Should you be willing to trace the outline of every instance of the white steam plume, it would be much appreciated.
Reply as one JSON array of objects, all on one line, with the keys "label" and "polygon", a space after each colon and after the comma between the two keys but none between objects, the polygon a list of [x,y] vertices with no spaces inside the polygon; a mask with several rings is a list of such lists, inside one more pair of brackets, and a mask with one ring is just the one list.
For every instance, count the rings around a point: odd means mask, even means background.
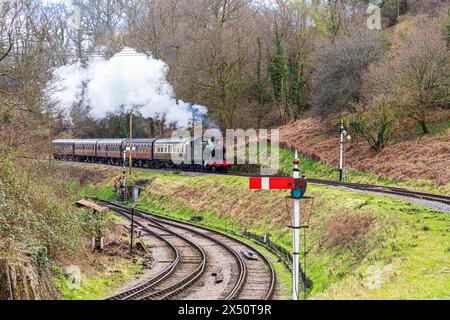
[{"label": "white steam plume", "polygon": [[190,104],[183,101],[175,101],[173,88],[166,79],[169,68],[165,62],[143,54],[138,54],[135,49],[125,48],[120,53],[115,55],[109,60],[101,58],[91,58],[85,66],[77,63],[60,67],[54,70],[53,79],[47,86],[47,93],[50,99],[65,110],[69,110],[76,103],[80,103],[91,108],[91,114],[96,118],[104,117],[108,112],[115,112],[121,107],[128,109],[137,108],[144,117],[154,117],[158,115],[165,115],[167,123],[176,122],[178,127],[186,127],[192,118],[192,112],[204,115],[208,111],[204,106]]}]

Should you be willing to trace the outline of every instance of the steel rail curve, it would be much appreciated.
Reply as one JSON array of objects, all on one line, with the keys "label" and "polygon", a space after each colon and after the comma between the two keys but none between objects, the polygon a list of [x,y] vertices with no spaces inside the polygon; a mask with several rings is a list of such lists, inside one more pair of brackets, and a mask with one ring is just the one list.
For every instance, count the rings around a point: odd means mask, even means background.
[{"label": "steel rail curve", "polygon": [[[269,259],[253,246],[245,242],[230,236],[224,233],[213,230],[200,226],[177,220],[166,217],[162,217],[154,215],[151,213],[135,209],[135,213],[154,223],[158,223],[162,228],[164,223],[165,224],[176,228],[183,229],[206,238],[218,244],[230,252],[232,252],[236,259],[240,272],[238,280],[230,293],[226,297],[227,300],[234,299],[238,299],[241,292],[242,291],[247,280],[247,269],[245,261],[242,258],[232,247],[208,234],[203,233],[195,229],[199,229],[225,237],[255,252],[262,259],[264,264],[268,266],[270,277],[269,287],[264,297],[265,301],[270,299],[274,296],[276,281],[276,274],[272,264]],[[123,210],[131,210],[127,207],[115,204],[102,200],[99,202],[108,207],[111,205],[117,208],[118,207]],[[167,295],[162,298],[167,298],[171,295]]]},{"label": "steel rail curve", "polygon": [[[238,255],[234,249],[229,246],[218,241],[212,237],[201,233],[198,233],[193,230],[185,228],[185,229],[202,236],[222,247],[232,254],[233,258],[238,262],[238,266],[239,274],[238,279],[232,289],[230,293],[226,296],[225,300],[229,300],[237,298],[245,282],[247,275],[247,271],[245,263],[242,258]],[[185,288],[186,282],[187,281],[183,281],[173,286],[160,291],[146,296],[144,299],[149,299],[156,298],[161,295],[160,299],[167,299],[173,296],[179,292],[178,287],[182,286],[181,290]],[[158,221],[148,216],[148,214],[144,214],[138,210],[135,210],[135,214],[149,221],[153,224],[158,228],[167,232],[174,234],[177,234],[168,229]],[[130,212],[130,208],[104,201],[99,201],[104,205],[108,207],[113,211]]]},{"label": "steel rail curve", "polygon": [[[137,285],[130,289],[121,292],[115,295],[108,297],[103,300],[130,300],[137,294],[143,290],[149,289],[155,286],[163,281],[174,272],[181,260],[179,251],[171,242],[167,240],[163,237],[156,233],[151,230],[144,225],[137,221],[133,222],[142,228],[143,230],[151,235],[156,237],[163,241],[171,250],[174,254],[175,258],[171,264],[164,270],[154,277],[142,283]],[[129,219],[128,215],[122,212],[116,211],[119,214]]]},{"label": "steel rail curve", "polygon": [[[193,242],[181,235],[174,233],[167,229],[163,228],[164,231],[176,236],[186,242],[199,253],[201,261],[197,267],[180,281],[163,289],[155,291],[155,286],[162,283],[170,277],[174,277],[175,271],[180,269],[180,266],[184,263],[183,258],[179,256],[180,259],[175,268],[168,268],[168,271],[162,279],[155,284],[149,285],[148,281],[147,281],[133,289],[133,292],[123,297],[122,300],[129,300],[133,299],[137,300],[148,299],[162,299],[177,294],[191,285],[204,273],[206,262],[206,255],[203,249]],[[118,207],[111,206],[110,209],[130,219],[128,210],[122,209]],[[139,223],[134,222],[147,230],[150,230],[153,234],[157,234],[143,224]]]}]

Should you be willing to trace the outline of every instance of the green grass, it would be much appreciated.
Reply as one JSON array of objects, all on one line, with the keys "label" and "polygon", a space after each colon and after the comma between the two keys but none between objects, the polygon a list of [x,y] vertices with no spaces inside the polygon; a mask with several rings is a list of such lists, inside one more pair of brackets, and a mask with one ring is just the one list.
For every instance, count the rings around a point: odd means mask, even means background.
[{"label": "green grass", "polygon": [[[400,200],[319,186],[309,186],[308,193],[316,198],[316,204],[307,237],[307,246],[309,250],[307,261],[307,273],[315,285],[309,296],[314,299],[328,299],[351,298],[372,299],[433,298],[442,299],[448,297],[449,285],[448,274],[444,273],[450,266],[450,215],[430,210],[425,207]],[[135,172],[135,178],[155,179],[155,185],[149,186],[149,191],[140,200],[138,207],[153,213],[178,219],[188,220],[193,216],[202,216],[204,225],[229,229],[241,233],[244,229],[257,234],[272,233],[271,240],[289,250],[291,246],[291,231],[288,227],[274,223],[274,216],[269,209],[261,211],[258,217],[247,217],[245,212],[237,216],[231,216],[215,210],[213,198],[210,210],[194,210],[187,199],[176,192],[166,193],[177,184],[185,184],[196,198],[210,197],[210,185],[231,186],[235,193],[227,193],[222,200],[236,203],[240,201],[253,201],[248,196],[252,194],[248,189],[248,180],[244,178],[225,176],[213,177],[196,177],[148,172]],[[361,215],[372,214],[376,217],[376,228],[372,231],[367,245],[362,250],[358,245],[350,248],[340,247],[329,248],[318,244],[326,241],[326,223],[329,218],[340,214],[342,212],[350,212]],[[378,289],[367,289],[367,272],[376,267],[381,269],[382,277],[387,277]],[[282,280],[287,296],[291,287],[291,276],[282,272],[278,277]],[[285,192],[267,193],[266,205],[269,207],[274,198],[284,198]],[[112,195],[111,189],[106,187],[98,191],[98,195]],[[414,290],[415,286],[422,290]]]},{"label": "green grass", "polygon": [[[372,299],[442,299],[449,298],[450,284],[446,275],[441,273],[450,267],[450,254],[447,250],[450,244],[448,233],[450,229],[450,215],[430,210],[426,208],[399,200],[364,194],[348,193],[344,198],[340,190],[327,190],[327,199],[332,203],[340,203],[339,207],[361,214],[365,212],[372,212],[377,216],[380,227],[373,236],[368,252],[362,257],[358,257],[358,252],[337,248],[330,250],[317,250],[311,257],[309,266],[315,285],[312,296],[323,299],[355,298]],[[368,280],[364,273],[374,266],[381,268],[381,277],[383,282],[380,288],[368,289],[366,285]]]}]

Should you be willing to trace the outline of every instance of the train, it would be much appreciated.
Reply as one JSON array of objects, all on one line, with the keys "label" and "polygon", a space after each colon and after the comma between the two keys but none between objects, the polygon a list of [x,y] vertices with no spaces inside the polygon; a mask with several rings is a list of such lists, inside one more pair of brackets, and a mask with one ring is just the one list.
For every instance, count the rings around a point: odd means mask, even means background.
[{"label": "train", "polygon": [[94,163],[116,165],[129,165],[130,152],[131,152],[132,166],[137,167],[161,169],[169,168],[200,172],[228,172],[231,166],[228,162],[224,160],[225,148],[220,143],[216,143],[213,138],[207,141],[190,138],[181,138],[139,139],[134,139],[130,141],[129,139],[60,139],[52,141],[53,149],[53,156],[55,160]]}]

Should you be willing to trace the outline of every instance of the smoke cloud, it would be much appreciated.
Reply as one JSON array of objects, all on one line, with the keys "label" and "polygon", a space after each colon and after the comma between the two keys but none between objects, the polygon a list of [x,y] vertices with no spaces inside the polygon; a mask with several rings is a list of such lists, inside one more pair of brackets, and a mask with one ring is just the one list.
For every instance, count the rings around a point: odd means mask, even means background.
[{"label": "smoke cloud", "polygon": [[91,58],[86,65],[76,63],[59,67],[53,71],[53,79],[47,86],[47,93],[50,99],[60,107],[69,111],[74,104],[80,103],[91,108],[91,114],[96,118],[103,118],[107,113],[117,111],[122,107],[128,110],[137,109],[145,117],[165,116],[167,123],[176,122],[178,127],[186,127],[191,120],[193,112],[197,115],[204,115],[208,111],[205,107],[181,101],[176,102],[174,90],[166,78],[169,68],[165,62],[146,55],[137,53],[134,49],[126,48],[108,60],[100,57]]}]

